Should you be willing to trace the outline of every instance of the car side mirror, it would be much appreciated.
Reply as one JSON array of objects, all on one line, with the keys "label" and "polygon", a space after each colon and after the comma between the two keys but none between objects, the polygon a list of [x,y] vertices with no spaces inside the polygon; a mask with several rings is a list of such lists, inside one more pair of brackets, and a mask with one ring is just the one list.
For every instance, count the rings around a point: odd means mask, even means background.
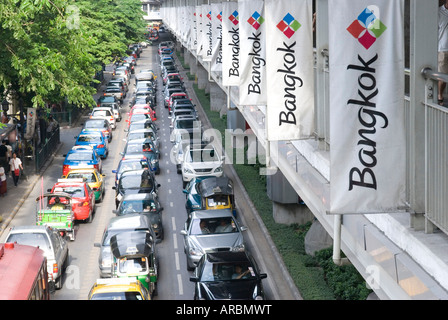
[{"label": "car side mirror", "polygon": [[101,248],[101,244],[99,243],[94,243],[94,247],[98,247]]},{"label": "car side mirror", "polygon": [[264,279],[267,278],[267,274],[266,273],[262,273],[259,275],[260,279]]},{"label": "car side mirror", "polygon": [[112,213],[117,214],[118,214],[118,210],[112,210]]},{"label": "car side mirror", "polygon": [[114,186],[111,187],[113,188],[111,189],[116,190],[116,187]]},{"label": "car side mirror", "polygon": [[184,229],[180,231],[180,234],[186,236],[187,235],[187,231]]},{"label": "car side mirror", "polygon": [[117,170],[112,170],[112,173],[117,173]]},{"label": "car side mirror", "polygon": [[199,281],[198,277],[193,276],[188,279],[192,282],[198,282]]},{"label": "car side mirror", "polygon": [[160,187],[162,186],[159,184],[157,184],[158,189]]},{"label": "car side mirror", "polygon": [[47,192],[51,192],[51,189],[47,189]]},{"label": "car side mirror", "polygon": [[181,191],[186,194],[188,194],[188,190],[184,189]]}]

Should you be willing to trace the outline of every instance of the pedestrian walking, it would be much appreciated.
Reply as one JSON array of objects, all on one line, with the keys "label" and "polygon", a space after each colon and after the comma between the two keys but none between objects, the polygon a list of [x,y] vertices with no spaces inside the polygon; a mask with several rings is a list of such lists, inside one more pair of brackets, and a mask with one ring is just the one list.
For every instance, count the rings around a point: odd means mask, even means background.
[{"label": "pedestrian walking", "polygon": [[23,170],[22,162],[21,162],[20,158],[18,158],[16,153],[14,152],[10,161],[10,165],[12,177],[14,182],[14,185],[17,186],[20,175],[20,170]]},{"label": "pedestrian walking", "polygon": [[7,183],[6,174],[3,166],[1,166],[0,169],[0,196],[3,197],[6,195],[7,191]]},{"label": "pedestrian walking", "polygon": [[1,145],[0,146],[0,166],[2,167],[6,167],[8,163],[8,160],[7,155],[8,149],[6,144],[6,140],[3,140]]}]

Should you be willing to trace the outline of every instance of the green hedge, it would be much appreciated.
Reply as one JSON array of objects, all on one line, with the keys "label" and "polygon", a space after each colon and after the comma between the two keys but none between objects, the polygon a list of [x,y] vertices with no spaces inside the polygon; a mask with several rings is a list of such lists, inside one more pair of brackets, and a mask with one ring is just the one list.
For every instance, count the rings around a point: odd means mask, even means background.
[{"label": "green hedge", "polygon": [[[265,176],[259,176],[260,165],[234,164],[234,168],[263,221],[283,259],[285,264],[303,299],[308,300],[364,300],[371,291],[367,289],[364,280],[353,266],[337,267],[332,260],[332,248],[319,251],[314,257],[305,253],[304,239],[311,223],[303,225],[285,225],[276,223],[273,218],[272,211],[272,202],[267,195]],[[193,84],[196,95],[212,126],[221,132],[224,140],[224,131],[227,127],[226,119],[220,117],[219,112],[211,111],[209,95],[203,89],[199,89],[197,85]]]}]

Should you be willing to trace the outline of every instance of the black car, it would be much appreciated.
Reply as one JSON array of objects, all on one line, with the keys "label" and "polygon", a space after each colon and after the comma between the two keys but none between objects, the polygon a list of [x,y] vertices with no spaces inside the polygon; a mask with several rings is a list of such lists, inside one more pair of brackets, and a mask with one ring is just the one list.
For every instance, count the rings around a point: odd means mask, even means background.
[{"label": "black car", "polygon": [[124,171],[121,175],[119,181],[118,179],[117,187],[113,186],[112,188],[116,191],[115,199],[116,209],[125,195],[129,194],[148,193],[153,193],[157,196],[158,189],[160,186],[155,179],[154,175],[149,168],[144,168],[146,169],[138,170]]},{"label": "black car", "polygon": [[137,213],[146,215],[150,218],[152,225],[154,231],[158,242],[162,240],[164,235],[163,231],[162,216],[162,212],[164,209],[161,205],[156,195],[147,193],[138,193],[136,194],[129,194],[124,196],[119,205],[117,209],[112,211],[118,216],[120,216]]},{"label": "black car", "polygon": [[243,252],[222,251],[205,253],[200,259],[194,272],[194,276],[190,277],[190,281],[195,282],[194,300],[264,300],[265,296],[262,284],[262,279],[268,278],[266,273],[260,273],[259,269],[252,255],[247,250]]}]

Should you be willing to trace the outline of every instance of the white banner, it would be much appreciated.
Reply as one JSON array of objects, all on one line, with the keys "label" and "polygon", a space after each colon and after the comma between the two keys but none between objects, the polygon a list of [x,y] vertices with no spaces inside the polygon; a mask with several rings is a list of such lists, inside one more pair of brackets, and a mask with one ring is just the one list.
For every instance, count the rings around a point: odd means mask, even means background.
[{"label": "white banner", "polygon": [[238,86],[240,82],[240,77],[239,73],[240,67],[240,47],[239,24],[238,2],[222,2],[222,14],[223,18],[222,23],[222,81],[224,86]]},{"label": "white banner", "polygon": [[332,0],[329,24],[330,82],[330,133],[331,137],[330,164],[330,192],[331,198],[330,213],[374,213],[395,212],[405,207],[405,151],[404,88],[404,33],[403,29],[404,11],[403,0]]},{"label": "white banner", "polygon": [[211,71],[218,72],[222,71],[222,3],[212,3],[211,6],[211,11],[212,33],[212,60]]},{"label": "white banner", "polygon": [[240,66],[239,105],[266,105],[267,101],[266,78],[266,43],[265,39],[266,35],[266,29],[264,9],[264,0],[238,0],[238,7],[240,18],[240,41],[246,45],[240,47]]},{"label": "white banner", "polygon": [[196,15],[196,6],[191,6],[189,11],[190,23],[190,30],[191,30],[190,34],[191,34],[190,40],[190,44],[189,48],[192,49],[190,50],[196,52],[197,46],[197,34]]},{"label": "white banner", "polygon": [[35,130],[35,126],[37,117],[37,109],[35,108],[27,108],[26,119],[26,132],[24,136],[25,139],[28,140],[32,139],[34,135]]},{"label": "white banner", "polygon": [[196,15],[196,28],[197,34],[196,39],[197,37],[197,43],[196,52],[197,56],[201,56],[202,54],[202,6],[196,6],[196,11],[195,9]]},{"label": "white banner", "polygon": [[202,55],[203,61],[211,61],[212,57],[212,53],[213,47],[212,49],[213,36],[212,32],[211,9],[211,5],[203,5],[202,8],[202,28],[203,46]]},{"label": "white banner", "polygon": [[290,140],[310,138],[314,131],[314,67],[312,16],[312,0],[265,0],[266,30],[266,47],[270,49],[266,53],[267,86],[270,90],[267,99],[267,114],[266,118],[267,128],[267,137],[269,141],[280,140]]}]

